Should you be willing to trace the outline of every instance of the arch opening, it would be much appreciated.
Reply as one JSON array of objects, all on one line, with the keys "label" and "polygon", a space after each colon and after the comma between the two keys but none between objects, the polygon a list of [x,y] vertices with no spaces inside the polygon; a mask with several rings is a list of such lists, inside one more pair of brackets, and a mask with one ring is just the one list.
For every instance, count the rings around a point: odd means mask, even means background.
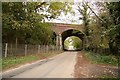
[{"label": "arch opening", "polygon": [[64,42],[64,49],[67,50],[81,50],[82,48],[82,41],[79,37],[73,36],[69,36],[71,37],[67,37]]},{"label": "arch opening", "polygon": [[[84,39],[84,34],[82,32],[78,30],[74,30],[74,29],[67,30],[63,32],[61,35],[62,36],[62,47],[63,47],[63,50],[75,50],[76,51],[76,50],[82,50],[83,47],[83,39]],[[77,44],[79,48],[76,49],[72,49],[73,47],[71,46],[71,49],[67,49],[66,46],[64,42],[67,42],[66,40],[69,40],[70,39],[70,37],[73,39],[71,41],[73,42],[71,44],[74,43],[74,44]],[[77,39],[80,44],[76,43],[76,41],[74,39]],[[70,42],[70,41],[67,41]],[[69,45],[71,45],[69,44]],[[79,39],[78,38],[79,38]],[[69,47],[70,47],[70,46]]]}]

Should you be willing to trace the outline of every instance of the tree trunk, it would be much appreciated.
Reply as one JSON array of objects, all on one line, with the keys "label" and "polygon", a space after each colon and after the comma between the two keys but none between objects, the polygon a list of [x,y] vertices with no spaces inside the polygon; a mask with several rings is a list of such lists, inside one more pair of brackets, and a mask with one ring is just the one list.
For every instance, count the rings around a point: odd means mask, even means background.
[{"label": "tree trunk", "polygon": [[114,40],[110,40],[109,43],[109,48],[111,53],[114,54],[115,54],[116,50],[115,52],[115,48],[113,44],[114,42]]},{"label": "tree trunk", "polygon": [[17,52],[17,48],[18,42],[18,38],[16,36],[15,43],[15,54]]}]

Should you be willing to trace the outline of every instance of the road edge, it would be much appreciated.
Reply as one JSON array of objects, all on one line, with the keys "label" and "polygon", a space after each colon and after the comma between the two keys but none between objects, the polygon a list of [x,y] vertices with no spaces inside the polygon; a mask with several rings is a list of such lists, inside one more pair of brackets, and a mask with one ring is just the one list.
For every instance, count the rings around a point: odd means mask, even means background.
[{"label": "road edge", "polygon": [[64,52],[61,53],[52,57],[40,60],[30,63],[25,64],[20,66],[13,69],[8,70],[4,72],[2,72],[2,78],[9,78],[16,75],[21,73],[25,71],[33,68],[39,65],[41,65],[45,63],[53,60],[53,58],[57,57],[63,54]]}]

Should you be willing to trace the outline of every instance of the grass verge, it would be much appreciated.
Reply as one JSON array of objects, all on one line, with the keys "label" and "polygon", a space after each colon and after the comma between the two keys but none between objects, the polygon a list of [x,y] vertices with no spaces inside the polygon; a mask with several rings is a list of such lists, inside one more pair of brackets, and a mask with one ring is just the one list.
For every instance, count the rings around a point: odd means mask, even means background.
[{"label": "grass verge", "polygon": [[11,68],[17,67],[24,64],[33,62],[39,60],[51,57],[56,55],[61,52],[49,52],[47,53],[34,54],[25,56],[19,56],[7,57],[2,59],[2,70],[4,71]]},{"label": "grass verge", "polygon": [[120,62],[118,61],[118,57],[113,55],[106,55],[94,53],[95,52],[84,51],[84,55],[93,63],[100,64],[106,64],[114,66],[118,66],[118,65]]}]

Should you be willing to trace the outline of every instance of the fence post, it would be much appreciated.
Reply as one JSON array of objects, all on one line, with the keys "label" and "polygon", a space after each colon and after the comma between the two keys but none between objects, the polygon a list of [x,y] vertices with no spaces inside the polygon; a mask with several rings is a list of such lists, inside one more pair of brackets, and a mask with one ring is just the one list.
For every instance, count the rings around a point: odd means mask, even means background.
[{"label": "fence post", "polygon": [[25,57],[27,54],[27,45],[25,45]]},{"label": "fence post", "polygon": [[44,54],[46,50],[45,49],[45,45],[43,45],[43,52]]},{"label": "fence post", "polygon": [[52,45],[52,54],[54,51],[54,45]]},{"label": "fence post", "polygon": [[48,54],[49,50],[49,46],[47,44],[46,48],[48,49],[46,50]]},{"label": "fence post", "polygon": [[7,57],[7,53],[8,47],[8,43],[6,43],[5,46],[5,57]]},{"label": "fence post", "polygon": [[11,42],[10,51],[10,52],[12,55],[13,57],[13,53],[12,44]]},{"label": "fence post", "polygon": [[38,45],[38,55],[40,52],[40,45]]}]

